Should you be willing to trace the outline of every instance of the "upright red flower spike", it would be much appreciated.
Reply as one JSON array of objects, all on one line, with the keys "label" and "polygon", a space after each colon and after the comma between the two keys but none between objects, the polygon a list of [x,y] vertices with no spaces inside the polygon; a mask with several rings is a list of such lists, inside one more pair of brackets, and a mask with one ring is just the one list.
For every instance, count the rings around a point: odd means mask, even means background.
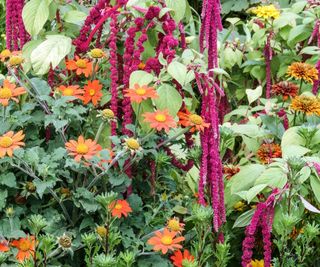
[{"label": "upright red flower spike", "polygon": [[266,98],[268,99],[270,98],[271,88],[271,62],[273,54],[273,52],[271,46],[271,40],[273,36],[273,32],[270,32],[267,37],[266,46],[265,44],[264,52],[266,67]]}]

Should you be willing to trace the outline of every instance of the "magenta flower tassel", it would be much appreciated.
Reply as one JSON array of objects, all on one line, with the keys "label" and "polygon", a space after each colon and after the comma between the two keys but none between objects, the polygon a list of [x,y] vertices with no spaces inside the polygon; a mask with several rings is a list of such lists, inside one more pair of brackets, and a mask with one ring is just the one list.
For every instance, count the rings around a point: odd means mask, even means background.
[{"label": "magenta flower tassel", "polygon": [[267,41],[264,49],[264,53],[266,66],[266,98],[268,99],[270,98],[271,88],[271,62],[273,54],[273,52],[271,46],[271,39],[273,35],[273,32],[270,32],[267,38]]}]

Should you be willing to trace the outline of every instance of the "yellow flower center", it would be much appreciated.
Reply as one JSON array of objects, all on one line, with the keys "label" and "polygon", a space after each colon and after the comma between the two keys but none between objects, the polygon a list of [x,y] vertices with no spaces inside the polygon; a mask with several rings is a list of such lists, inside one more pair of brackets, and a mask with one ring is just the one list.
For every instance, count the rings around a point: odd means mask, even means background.
[{"label": "yellow flower center", "polygon": [[110,109],[104,109],[102,112],[103,117],[108,118],[114,118],[114,112]]},{"label": "yellow flower center", "polygon": [[3,136],[5,137],[0,138],[0,147],[6,148],[10,147],[13,143],[13,139],[7,136]]},{"label": "yellow flower center", "polygon": [[122,205],[118,203],[118,204],[115,205],[115,209],[120,210],[121,210],[123,206]]},{"label": "yellow flower center", "polygon": [[189,116],[189,118],[192,123],[196,125],[202,125],[203,121],[202,117],[198,115],[194,114],[193,114]]},{"label": "yellow flower center", "polygon": [[0,98],[3,99],[10,99],[12,96],[12,92],[9,88],[5,87],[4,88],[0,88]]},{"label": "yellow flower center", "polygon": [[97,48],[93,49],[91,51],[91,56],[94,58],[99,58],[103,57],[103,53],[104,54],[102,50]]},{"label": "yellow flower center", "polygon": [[74,92],[74,91],[71,87],[67,87],[63,92],[63,95],[66,96],[72,96]]},{"label": "yellow flower center", "polygon": [[1,55],[1,57],[7,58],[11,56],[11,54],[10,50],[6,49],[2,51],[0,55]]},{"label": "yellow flower center", "polygon": [[20,241],[19,248],[21,250],[25,252],[29,250],[30,249],[30,245],[28,240],[22,240],[24,241]]},{"label": "yellow flower center", "polygon": [[177,231],[176,232],[180,230],[180,226],[179,221],[175,219],[170,219],[172,220],[169,220],[168,224],[168,228],[173,231]]},{"label": "yellow flower center", "polygon": [[146,94],[146,90],[143,88],[139,88],[137,89],[136,90],[136,94],[141,96]]},{"label": "yellow flower center", "polygon": [[107,233],[107,229],[103,226],[97,226],[96,231],[100,237],[104,238],[105,236],[106,238]]},{"label": "yellow flower center", "polygon": [[166,115],[162,114],[158,114],[155,116],[155,120],[159,122],[165,122],[167,118]]},{"label": "yellow flower center", "polygon": [[78,144],[76,148],[76,150],[78,154],[84,154],[88,153],[89,149],[89,148],[86,144],[82,143],[80,144]]},{"label": "yellow flower center", "polygon": [[131,149],[136,150],[140,148],[140,144],[139,143],[136,139],[132,138],[130,138],[126,140],[126,145]]},{"label": "yellow flower center", "polygon": [[169,236],[163,236],[161,239],[161,243],[165,245],[171,245],[173,241],[171,237]]},{"label": "yellow flower center", "polygon": [[23,58],[19,56],[11,56],[10,61],[9,59],[9,64],[13,66],[19,65],[23,62]]},{"label": "yellow flower center", "polygon": [[95,94],[95,90],[94,89],[90,89],[89,91],[89,95],[92,96],[96,95]]},{"label": "yellow flower center", "polygon": [[76,63],[77,67],[82,68],[80,69],[85,69],[87,66],[87,64],[85,60],[81,59],[77,60]]}]

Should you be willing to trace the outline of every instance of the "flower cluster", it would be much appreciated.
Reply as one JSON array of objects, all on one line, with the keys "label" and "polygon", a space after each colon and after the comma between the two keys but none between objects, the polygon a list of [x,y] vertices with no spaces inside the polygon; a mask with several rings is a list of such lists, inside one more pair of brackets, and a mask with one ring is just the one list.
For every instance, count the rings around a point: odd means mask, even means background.
[{"label": "flower cluster", "polygon": [[282,157],[282,153],[280,145],[272,143],[267,143],[261,145],[257,152],[257,156],[259,159],[263,164],[267,164],[271,163],[273,158],[280,158]]},{"label": "flower cluster", "polygon": [[252,9],[252,13],[253,13],[258,17],[265,19],[270,19],[268,18],[276,19],[280,16],[280,12],[275,6],[271,4],[272,5],[259,6],[255,8]]}]

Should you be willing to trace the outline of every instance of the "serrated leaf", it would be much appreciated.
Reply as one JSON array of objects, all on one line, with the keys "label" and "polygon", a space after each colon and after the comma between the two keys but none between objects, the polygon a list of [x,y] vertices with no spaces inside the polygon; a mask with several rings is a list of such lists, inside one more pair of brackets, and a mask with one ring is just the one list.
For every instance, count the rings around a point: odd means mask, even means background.
[{"label": "serrated leaf", "polygon": [[10,172],[11,173],[7,173],[0,176],[0,184],[3,185],[7,186],[8,187],[15,188],[17,186],[16,182],[16,178],[14,174]]}]

